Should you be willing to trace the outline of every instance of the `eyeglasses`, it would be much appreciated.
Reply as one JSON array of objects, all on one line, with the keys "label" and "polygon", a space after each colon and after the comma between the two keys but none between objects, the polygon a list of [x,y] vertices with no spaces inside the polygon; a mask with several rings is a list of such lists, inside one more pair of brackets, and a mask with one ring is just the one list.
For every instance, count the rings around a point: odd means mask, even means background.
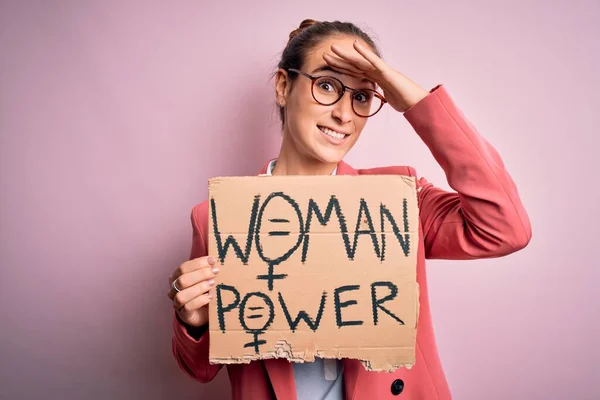
[{"label": "eyeglasses", "polygon": [[375,90],[369,89],[354,89],[344,85],[342,81],[334,77],[328,76],[313,76],[296,69],[291,68],[286,71],[295,72],[312,80],[311,92],[313,97],[316,102],[322,105],[329,106],[334,104],[341,100],[347,90],[351,92],[352,98],[352,110],[359,116],[365,118],[375,115],[383,106],[387,102],[383,96]]}]

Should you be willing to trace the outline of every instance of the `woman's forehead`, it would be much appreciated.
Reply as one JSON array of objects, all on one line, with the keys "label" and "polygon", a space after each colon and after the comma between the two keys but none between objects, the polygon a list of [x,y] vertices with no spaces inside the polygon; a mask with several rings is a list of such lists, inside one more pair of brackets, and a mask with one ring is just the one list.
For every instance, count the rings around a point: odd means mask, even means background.
[{"label": "woman's forehead", "polygon": [[[348,52],[356,52],[353,46],[353,44],[356,39],[355,37],[343,36],[337,36],[335,37],[327,38],[321,42],[311,51],[307,54],[303,70],[309,74],[322,75],[334,75],[341,78],[342,77],[349,81],[351,80],[354,84],[363,83],[361,84],[369,83],[374,85],[372,82],[363,80],[349,75],[347,75],[335,70],[335,68],[327,68],[328,64],[324,60],[323,56],[324,52],[337,57],[332,51],[330,46],[334,43]],[[370,47],[367,43],[359,39],[363,46]]]},{"label": "woman's forehead", "polygon": [[[330,37],[323,40],[311,51],[308,53],[306,61],[308,66],[309,61],[315,64],[315,66],[311,68],[316,68],[318,63],[319,64],[323,63],[323,54],[326,53],[333,54],[331,49],[331,45],[335,43],[339,47],[348,52],[354,51],[353,44],[356,38],[347,36],[333,36],[335,37]],[[364,46],[371,47],[363,41],[359,39]]]}]

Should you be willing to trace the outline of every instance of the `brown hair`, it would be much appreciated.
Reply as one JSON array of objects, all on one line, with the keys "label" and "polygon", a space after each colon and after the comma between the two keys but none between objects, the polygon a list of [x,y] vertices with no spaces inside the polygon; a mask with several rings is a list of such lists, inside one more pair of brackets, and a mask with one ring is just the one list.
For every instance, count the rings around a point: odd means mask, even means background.
[{"label": "brown hair", "polygon": [[[352,23],[336,21],[331,22],[327,21],[317,21],[310,19],[306,19],[301,22],[299,27],[290,33],[288,42],[282,53],[281,60],[278,64],[278,68],[286,70],[290,68],[301,70],[307,55],[314,48],[323,40],[332,36],[339,35],[352,36],[361,39],[368,44],[377,55],[380,56],[380,52],[376,45],[369,35]],[[283,126],[285,122],[285,110],[283,106],[279,106],[279,115]],[[292,73],[289,78],[292,83],[298,75]]]}]

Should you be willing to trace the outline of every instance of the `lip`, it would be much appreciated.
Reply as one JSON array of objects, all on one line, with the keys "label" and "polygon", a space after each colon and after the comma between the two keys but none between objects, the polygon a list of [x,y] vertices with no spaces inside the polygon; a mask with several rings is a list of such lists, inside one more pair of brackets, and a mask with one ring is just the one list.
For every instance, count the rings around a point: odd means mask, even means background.
[{"label": "lip", "polygon": [[341,145],[345,143],[350,135],[342,132],[340,132],[334,129],[329,128],[325,126],[319,125],[323,127],[330,129],[336,132],[342,133],[345,135],[344,138],[338,139],[326,134],[317,126],[317,128],[323,137],[330,143],[334,145]]},{"label": "lip", "polygon": [[330,127],[323,125],[317,125],[317,127],[323,127],[329,129],[338,133],[339,133],[343,134],[347,136],[351,134],[349,133],[348,133],[334,129]]}]

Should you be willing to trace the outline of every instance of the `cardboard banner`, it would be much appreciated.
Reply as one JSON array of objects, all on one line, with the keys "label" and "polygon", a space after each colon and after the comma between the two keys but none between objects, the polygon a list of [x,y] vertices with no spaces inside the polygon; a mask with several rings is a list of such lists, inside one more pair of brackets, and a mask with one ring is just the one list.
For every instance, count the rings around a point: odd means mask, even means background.
[{"label": "cardboard banner", "polygon": [[254,359],[285,358],[295,362],[314,361],[314,357],[360,359],[368,370],[389,371],[414,365],[418,299],[416,272],[418,241],[418,208],[415,178],[397,175],[369,176],[273,176],[214,178],[209,181],[209,253],[221,264],[209,309],[210,359],[212,363],[247,363]]}]

